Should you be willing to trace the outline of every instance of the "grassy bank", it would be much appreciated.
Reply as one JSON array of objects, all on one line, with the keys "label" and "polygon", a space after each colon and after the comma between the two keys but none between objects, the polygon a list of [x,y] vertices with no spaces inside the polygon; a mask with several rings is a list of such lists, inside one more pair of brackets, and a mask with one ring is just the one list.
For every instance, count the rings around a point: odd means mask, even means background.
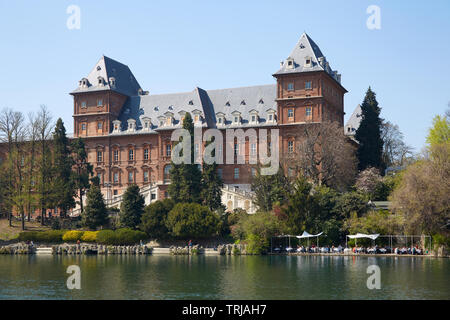
[{"label": "grassy bank", "polygon": [[[0,220],[0,241],[7,241],[16,239],[22,231],[21,225],[21,221],[18,221],[13,219],[12,223],[12,227],[9,226],[9,220],[4,218]],[[45,231],[50,229],[49,227],[40,225],[40,223],[36,222],[26,222],[26,231]]]}]

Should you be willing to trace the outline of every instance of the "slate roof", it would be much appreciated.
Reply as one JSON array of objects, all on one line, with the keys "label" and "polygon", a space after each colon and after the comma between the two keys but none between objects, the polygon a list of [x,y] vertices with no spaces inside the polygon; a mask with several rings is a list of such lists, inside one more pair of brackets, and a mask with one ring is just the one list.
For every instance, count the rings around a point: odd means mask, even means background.
[{"label": "slate roof", "polygon": [[[317,44],[310,38],[308,34],[303,33],[288,58],[283,61],[279,70],[275,72],[274,76],[278,75],[303,72],[322,71],[328,72],[327,73],[340,83],[340,76],[337,72],[332,70]],[[312,60],[310,65],[306,65],[306,60],[308,59]],[[288,63],[293,60],[293,64],[291,67]]]},{"label": "slate roof", "polygon": [[[87,79],[87,86],[80,86],[70,93],[78,93],[110,90],[129,96],[138,95],[139,90],[141,88],[128,66],[125,65],[106,56],[102,56],[87,77],[80,80]],[[99,77],[103,78],[103,85],[99,85]],[[110,78],[114,78],[115,82],[113,85]]]},{"label": "slate roof", "polygon": [[356,131],[359,127],[362,118],[361,117],[362,109],[361,111],[361,106],[358,104],[346,124],[344,128],[345,132],[345,134],[351,136],[355,135]]}]

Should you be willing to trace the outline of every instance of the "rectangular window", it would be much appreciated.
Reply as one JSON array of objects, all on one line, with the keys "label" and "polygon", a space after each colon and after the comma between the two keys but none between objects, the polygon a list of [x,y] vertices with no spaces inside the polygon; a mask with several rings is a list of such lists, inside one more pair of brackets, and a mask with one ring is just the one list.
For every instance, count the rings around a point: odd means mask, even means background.
[{"label": "rectangular window", "polygon": [[166,157],[170,157],[171,155],[171,146],[172,145],[168,144],[166,146]]},{"label": "rectangular window", "polygon": [[81,129],[82,131],[86,131],[86,123],[82,123],[81,125]]},{"label": "rectangular window", "polygon": [[98,122],[97,125],[98,130],[102,130],[102,122]]},{"label": "rectangular window", "polygon": [[256,169],[255,168],[251,168],[251,173],[252,177],[255,177],[256,175]]},{"label": "rectangular window", "polygon": [[236,157],[239,153],[239,144],[235,143],[234,146],[234,154]]},{"label": "rectangular window", "polygon": [[114,150],[113,153],[113,160],[116,162],[120,161],[119,160],[119,150]]},{"label": "rectangular window", "polygon": [[254,115],[252,115],[251,120],[252,122],[256,122],[256,116]]},{"label": "rectangular window", "polygon": [[288,141],[288,153],[293,153],[294,151],[294,141]]},{"label": "rectangular window", "polygon": [[149,180],[149,172],[148,171],[144,171],[144,182],[148,182]]},{"label": "rectangular window", "polygon": [[129,183],[133,183],[134,179],[134,174],[133,172],[129,172],[128,175],[128,181]]},{"label": "rectangular window", "polygon": [[113,175],[113,182],[115,183],[119,183],[119,173],[117,172],[116,171]]},{"label": "rectangular window", "polygon": [[312,81],[306,81],[305,84],[305,89],[310,90],[308,89],[312,89]]},{"label": "rectangular window", "polygon": [[222,124],[222,118],[220,118],[222,117],[218,118],[218,123],[221,124]]},{"label": "rectangular window", "polygon": [[239,122],[239,117],[234,117],[234,122],[237,123]]},{"label": "rectangular window", "polygon": [[104,100],[100,99],[99,98],[97,106],[99,107],[103,106],[103,101]]},{"label": "rectangular window", "polygon": [[101,173],[97,173],[97,177],[98,177],[100,185],[102,182],[102,174]]},{"label": "rectangular window", "polygon": [[147,149],[144,149],[144,160],[149,160],[149,149],[145,148]]},{"label": "rectangular window", "polygon": [[103,160],[103,155],[102,151],[97,151],[97,162],[102,162]]},{"label": "rectangular window", "polygon": [[134,159],[134,150],[133,149],[129,149],[129,161],[133,161]]},{"label": "rectangular window", "polygon": [[294,83],[288,83],[288,91],[294,91]]},{"label": "rectangular window", "polygon": [[272,121],[273,120],[273,116],[271,113],[269,116],[269,121]]},{"label": "rectangular window", "polygon": [[239,168],[234,168],[234,179],[239,179]]},{"label": "rectangular window", "polygon": [[82,101],[84,102],[81,102],[81,108],[86,108],[87,106],[86,101]]},{"label": "rectangular window", "polygon": [[312,115],[312,108],[310,107],[306,107],[306,116],[308,117]]},{"label": "rectangular window", "polygon": [[221,178],[222,180],[223,176],[223,169],[221,168],[219,168],[217,172],[220,179]]},{"label": "rectangular window", "polygon": [[292,109],[288,109],[288,120],[293,120],[294,116],[294,110]]},{"label": "rectangular window", "polygon": [[257,147],[256,143],[252,143],[251,146],[250,154],[252,155],[256,155],[257,153]]}]

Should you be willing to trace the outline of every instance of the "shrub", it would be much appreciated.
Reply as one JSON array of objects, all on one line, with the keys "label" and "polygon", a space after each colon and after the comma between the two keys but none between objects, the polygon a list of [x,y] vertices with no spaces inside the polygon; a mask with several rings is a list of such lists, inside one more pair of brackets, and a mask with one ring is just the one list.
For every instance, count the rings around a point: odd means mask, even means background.
[{"label": "shrub", "polygon": [[109,245],[131,245],[139,243],[142,240],[146,240],[147,236],[144,232],[131,230],[132,229],[122,228],[124,229],[119,229],[115,231],[109,230],[102,230],[98,232],[96,239],[98,243]]},{"label": "shrub", "polygon": [[205,238],[217,234],[221,226],[221,222],[218,215],[210,211],[208,207],[193,203],[179,203],[168,214],[166,225],[171,235],[180,238]]},{"label": "shrub", "polygon": [[247,254],[253,254],[257,255],[261,254],[266,253],[269,246],[269,242],[268,239],[256,234],[249,234],[246,239],[247,245]]},{"label": "shrub", "polygon": [[96,238],[98,243],[112,245],[116,245],[116,236],[114,231],[110,230],[102,230],[100,231],[99,231]]},{"label": "shrub", "polygon": [[62,240],[66,242],[75,242],[79,240],[81,240],[82,237],[84,232],[83,231],[79,231],[73,230],[72,231],[68,231],[62,236]]},{"label": "shrub", "polygon": [[173,200],[169,199],[165,199],[162,201],[157,201],[145,207],[145,211],[141,218],[141,224],[139,225],[139,229],[145,232],[152,238],[160,239],[167,237],[169,232],[165,224],[168,214],[172,209],[174,205]]},{"label": "shrub", "polygon": [[97,231],[85,231],[82,236],[81,239],[81,241],[86,242],[96,242],[97,240],[97,236],[99,232]]},{"label": "shrub", "polygon": [[58,243],[62,241],[62,237],[66,232],[66,230],[47,230],[49,231],[44,231],[38,232],[34,231],[30,232],[21,232],[18,237],[19,241],[31,241],[35,242],[52,243]]}]

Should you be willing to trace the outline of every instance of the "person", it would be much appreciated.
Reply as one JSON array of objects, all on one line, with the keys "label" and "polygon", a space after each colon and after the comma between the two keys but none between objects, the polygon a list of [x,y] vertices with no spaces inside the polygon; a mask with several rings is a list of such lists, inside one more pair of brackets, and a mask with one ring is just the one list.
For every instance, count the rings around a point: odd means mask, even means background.
[{"label": "person", "polygon": [[192,245],[192,240],[189,240],[188,245],[189,249]]}]

